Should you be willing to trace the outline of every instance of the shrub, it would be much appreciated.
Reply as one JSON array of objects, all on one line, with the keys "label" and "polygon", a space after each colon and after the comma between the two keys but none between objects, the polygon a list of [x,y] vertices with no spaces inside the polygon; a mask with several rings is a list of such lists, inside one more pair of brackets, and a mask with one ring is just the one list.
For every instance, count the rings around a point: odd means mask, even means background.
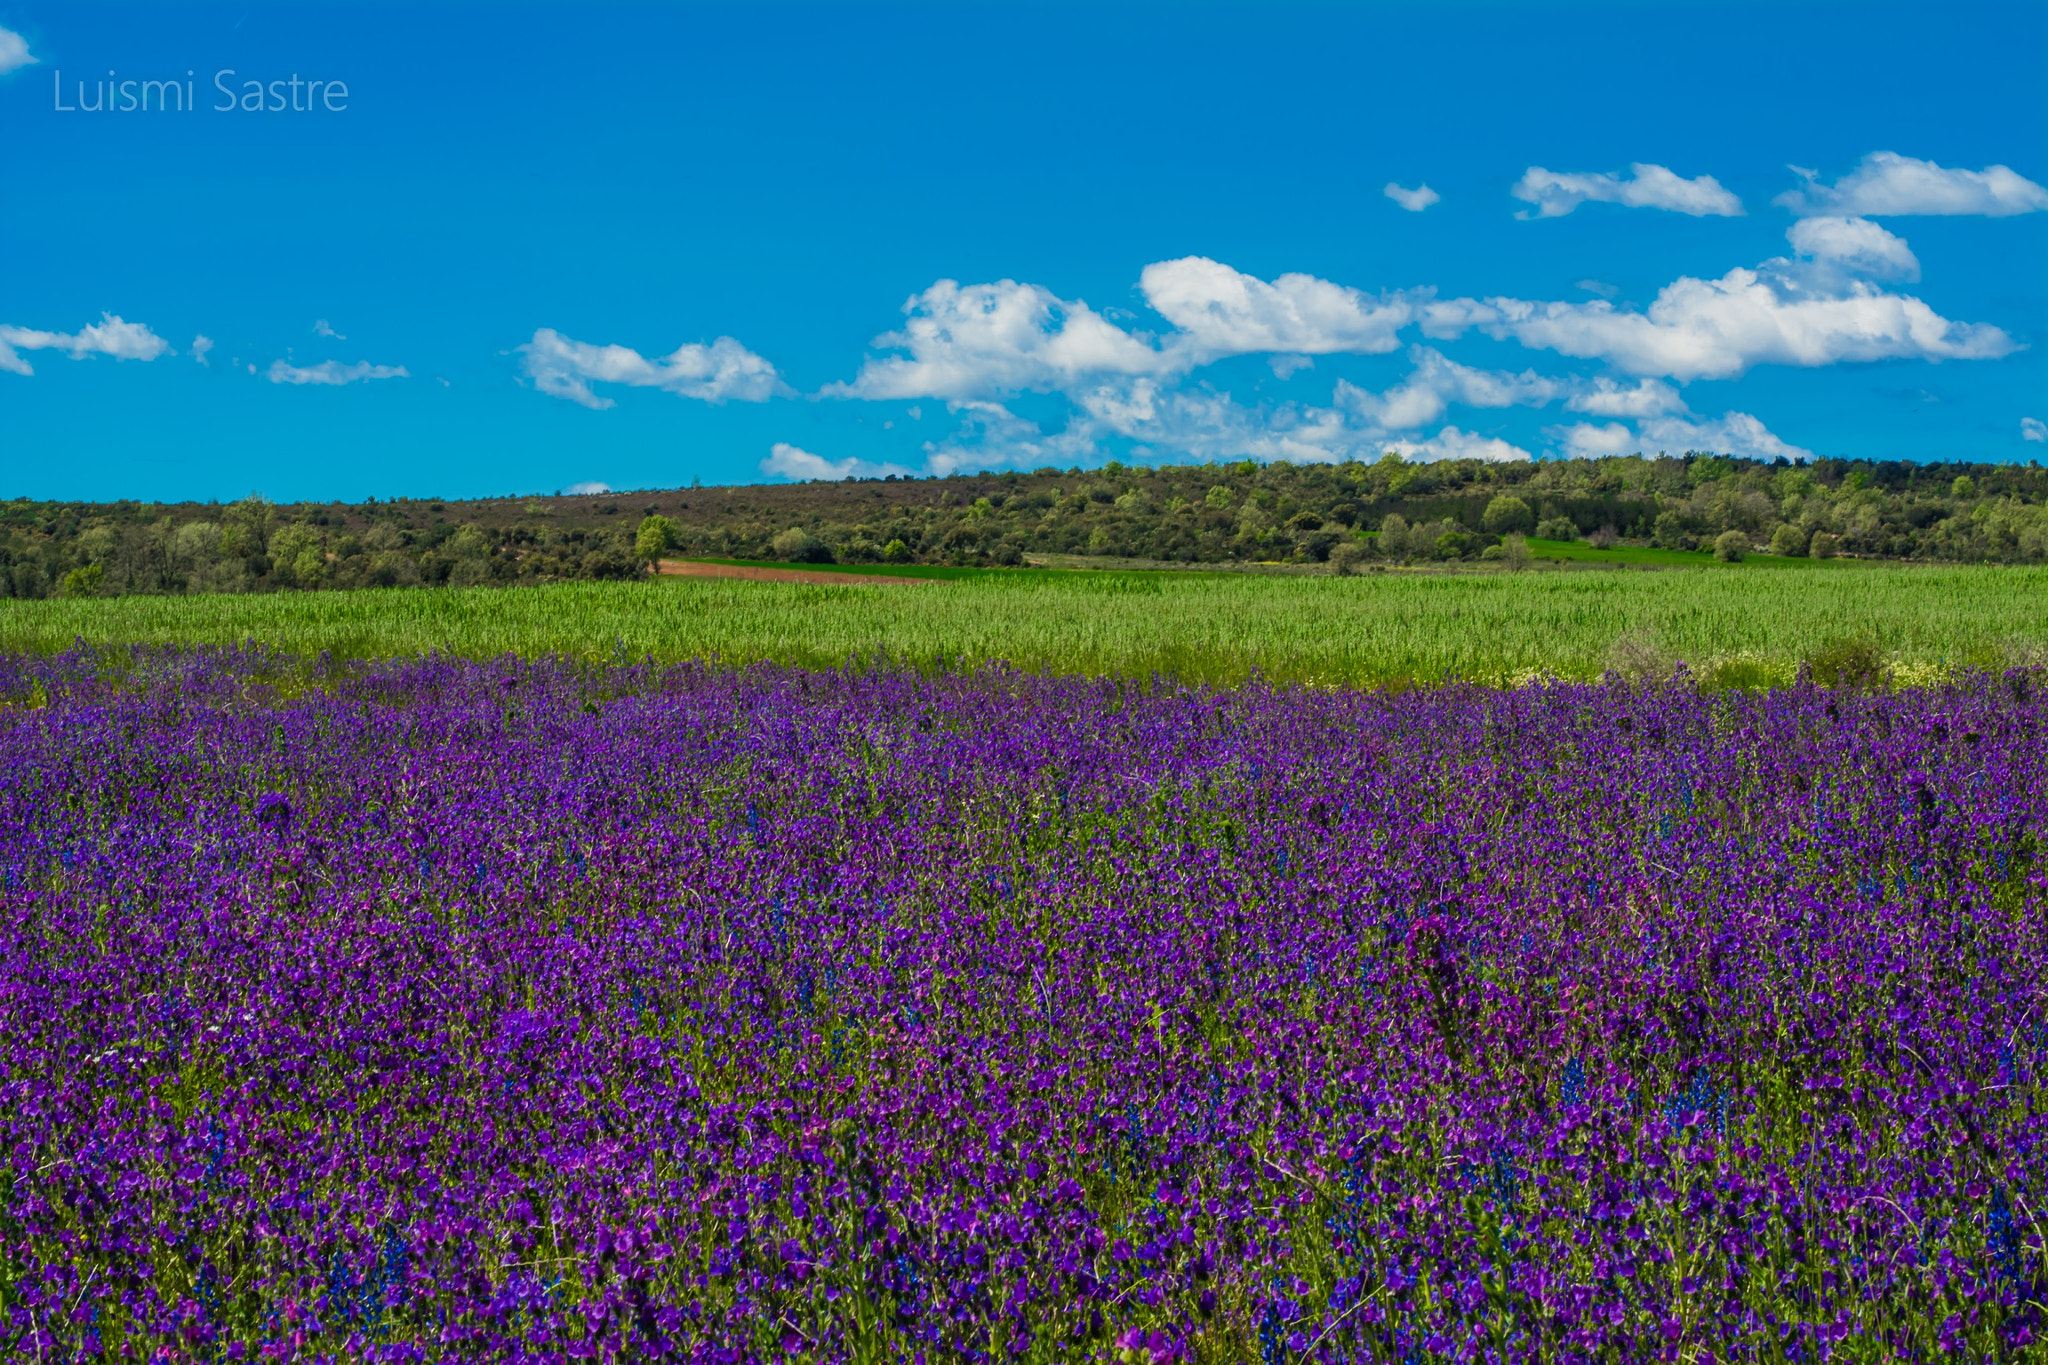
[{"label": "shrub", "polygon": [[1358,565],[1365,556],[1365,548],[1359,541],[1347,538],[1334,545],[1329,552],[1328,561],[1334,573],[1339,576],[1347,576],[1355,573]]},{"label": "shrub", "polygon": [[1594,548],[1604,550],[1612,548],[1619,542],[1619,533],[1613,525],[1609,524],[1600,527],[1588,537],[1588,541]]},{"label": "shrub", "polygon": [[1811,539],[1809,547],[1809,555],[1816,559],[1831,559],[1837,554],[1839,543],[1839,537],[1830,532],[1815,532]]},{"label": "shrub", "polygon": [[1532,566],[1533,555],[1525,537],[1518,534],[1512,534],[1505,537],[1499,547],[1501,553],[1500,557],[1505,566],[1512,571],[1522,571]]},{"label": "shrub", "polygon": [[799,528],[792,528],[777,535],[770,544],[775,557],[786,562],[805,563],[832,563],[833,556],[829,548],[815,536]]},{"label": "shrub", "polygon": [[1548,517],[1536,525],[1533,533],[1537,539],[1568,542],[1578,539],[1578,530],[1576,524],[1567,517]]},{"label": "shrub", "polygon": [[906,563],[911,559],[911,549],[902,538],[893,538],[882,547],[880,556],[883,562],[895,564]]},{"label": "shrub", "polygon": [[1826,687],[1874,688],[1883,683],[1887,671],[1885,658],[1877,643],[1868,636],[1833,637],[1806,657],[1805,662],[1814,681]]},{"label": "shrub", "polygon": [[1713,551],[1716,560],[1725,563],[1738,563],[1744,559],[1750,548],[1746,534],[1737,530],[1730,530],[1722,533],[1715,539]]},{"label": "shrub", "polygon": [[1657,546],[1670,549],[1690,549],[1692,542],[1682,518],[1676,511],[1667,510],[1660,513],[1654,521],[1653,540]]},{"label": "shrub", "polygon": [[1773,534],[1770,543],[1770,553],[1781,556],[1802,557],[1807,553],[1808,538],[1805,532],[1790,523],[1780,524]]},{"label": "shrub", "polygon": [[1482,525],[1487,532],[1498,535],[1528,531],[1534,524],[1535,518],[1528,504],[1519,497],[1509,494],[1494,497],[1483,512]]},{"label": "shrub", "polygon": [[1676,661],[1675,657],[1648,634],[1631,632],[1618,637],[1607,650],[1607,667],[1632,683],[1663,682],[1671,678]]}]

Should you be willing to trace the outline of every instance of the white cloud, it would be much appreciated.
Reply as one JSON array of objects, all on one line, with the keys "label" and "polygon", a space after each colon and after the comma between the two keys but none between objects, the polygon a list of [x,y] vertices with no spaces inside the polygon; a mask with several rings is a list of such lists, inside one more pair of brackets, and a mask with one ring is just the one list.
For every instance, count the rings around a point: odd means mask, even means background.
[{"label": "white cloud", "polygon": [[892,464],[878,464],[854,458],[831,460],[787,443],[778,442],[772,446],[770,454],[759,466],[763,473],[794,480],[844,480],[850,478],[882,477],[890,474],[907,475],[914,473],[909,468]]},{"label": "white cloud", "polygon": [[1074,396],[1078,411],[1063,430],[1051,434],[994,403],[956,404],[963,428],[950,440],[926,445],[927,468],[938,474],[998,466],[1073,465],[1101,457],[1106,439],[1128,440],[1132,459],[1163,457],[1208,461],[1246,459],[1314,464],[1373,457],[1394,448],[1415,459],[1476,458],[1498,460],[1527,458],[1527,452],[1506,442],[1448,427],[1425,439],[1392,434],[1367,411],[1378,399],[1339,382],[1337,403],[1329,407],[1290,403],[1251,409],[1206,386],[1182,387],[1149,376],[1108,381]]},{"label": "white cloud", "polygon": [[1644,378],[1632,387],[1623,387],[1607,377],[1600,377],[1568,399],[1565,408],[1598,417],[1619,417],[1638,418],[1685,412],[1688,408],[1676,390],[1658,379]]},{"label": "white cloud", "polygon": [[208,355],[214,346],[214,342],[207,336],[200,334],[194,338],[189,349],[193,359],[203,366],[209,366]]},{"label": "white cloud", "polygon": [[1413,189],[1407,189],[1395,182],[1389,182],[1384,189],[1384,194],[1405,210],[1412,212],[1421,212],[1441,200],[1440,194],[1424,183]]},{"label": "white cloud", "polygon": [[1384,442],[1384,448],[1399,452],[1406,460],[1421,462],[1456,459],[1474,459],[1492,462],[1520,461],[1532,458],[1529,452],[1504,440],[1461,431],[1457,426],[1447,426],[1434,436],[1422,441],[1400,439]]},{"label": "white cloud", "polygon": [[1657,164],[1635,163],[1631,166],[1632,178],[1624,179],[1609,173],[1557,173],[1532,165],[1511,189],[1512,197],[1536,206],[1533,213],[1524,211],[1519,218],[1549,218],[1571,214],[1583,202],[1612,202],[1626,206],[1663,209],[1695,216],[1741,216],[1745,213],[1739,199],[1707,174],[1688,180]]},{"label": "white cloud", "polygon": [[30,53],[25,39],[11,30],[0,28],[0,76],[25,65],[37,64],[37,59]]},{"label": "white cloud", "polygon": [[374,365],[363,360],[347,366],[331,360],[307,367],[296,367],[281,359],[273,361],[264,374],[272,384],[339,386],[361,381],[410,377],[405,367]]},{"label": "white cloud", "polygon": [[1891,152],[1875,152],[1865,156],[1856,169],[1830,186],[1819,183],[1816,171],[1792,167],[1806,182],[1804,187],[1778,196],[1772,202],[1801,215],[1963,215],[1999,217],[2048,210],[2048,189],[2000,164],[1978,171],[1951,169]]},{"label": "white cloud", "polygon": [[1450,402],[1476,407],[1543,406],[1566,392],[1565,384],[1528,370],[1518,374],[1473,368],[1454,362],[1432,348],[1417,345],[1410,352],[1416,369],[1399,385],[1378,396],[1339,380],[1336,403],[1381,427],[1404,431],[1440,420]]},{"label": "white cloud", "polygon": [[613,491],[609,485],[601,481],[587,480],[570,484],[562,490],[565,495],[575,496],[605,494]]},{"label": "white cloud", "polygon": [[961,425],[949,438],[924,444],[927,472],[940,475],[1001,466],[1030,467],[1079,464],[1097,455],[1097,423],[1085,414],[1077,414],[1062,432],[1046,433],[1038,425],[993,402],[971,401],[951,404],[948,409],[961,419]]},{"label": "white cloud", "polygon": [[1786,234],[1796,252],[1855,274],[1877,279],[1919,280],[1920,264],[1905,241],[1867,218],[1820,216],[1801,219]]},{"label": "white cloud", "polygon": [[1548,429],[1546,433],[1559,443],[1564,454],[1575,458],[1594,458],[1627,454],[1641,449],[1641,443],[1631,428],[1619,421],[1605,424],[1578,423],[1569,427]]},{"label": "white cloud", "polygon": [[524,370],[539,391],[596,409],[613,407],[613,399],[596,395],[590,386],[594,381],[653,388],[718,404],[730,400],[756,403],[789,391],[772,364],[729,337],[720,337],[710,344],[685,344],[666,357],[651,360],[622,345],[600,346],[571,340],[550,328],[540,328],[531,341],[517,348],[524,357]]},{"label": "white cloud", "polygon": [[1314,359],[1308,356],[1283,354],[1273,356],[1268,362],[1270,368],[1277,378],[1285,380],[1300,371],[1314,368]]},{"label": "white cloud", "polygon": [[1786,442],[1768,430],[1760,420],[1750,414],[1731,411],[1717,419],[1705,420],[1671,417],[1648,420],[1638,424],[1644,440],[1662,450],[1696,449],[1757,459],[1813,459],[1813,452]]},{"label": "white cloud", "polygon": [[1164,373],[1176,364],[1146,340],[1118,328],[1081,301],[1064,301],[1042,286],[1008,281],[966,286],[942,279],[905,303],[906,325],[876,338],[874,345],[910,354],[868,359],[854,382],[827,386],[827,396],[879,399],[932,397],[957,401],[984,400],[1022,391],[1060,391],[1104,376]]},{"label": "white cloud", "polygon": [[1630,373],[1679,379],[1731,377],[1763,362],[1807,367],[1896,358],[1931,360],[1998,358],[2017,349],[2017,343],[1996,325],[1950,322],[1916,297],[1888,293],[1856,275],[1866,266],[1900,269],[1911,256],[1903,242],[1873,225],[1858,227],[1844,221],[1813,232],[1797,224],[1787,236],[1809,248],[1847,253],[1808,260],[1774,258],[1753,269],[1737,268],[1716,281],[1682,277],[1663,288],[1645,312],[1622,311],[1609,302],[1532,302],[1508,298],[1444,300],[1423,307],[1424,335],[1450,339],[1475,326],[1488,335],[1569,356],[1605,360]]},{"label": "white cloud", "polygon": [[2021,419],[2020,427],[2022,439],[2031,442],[2048,442],[2048,424],[2037,418],[2026,417]]},{"label": "white cloud", "polygon": [[[1355,450],[1362,434],[1348,425],[1345,414],[1335,409],[1287,403],[1262,410],[1246,409],[1226,394],[1207,388],[1168,388],[1153,380],[1143,379],[1121,384],[1108,384],[1076,398],[1097,432],[1116,435],[1180,456],[1204,460],[1243,459],[1325,462],[1344,459]],[[1085,424],[1065,435],[1091,434]]]},{"label": "white cloud", "polygon": [[1620,422],[1601,425],[1581,423],[1547,432],[1567,454],[1581,458],[1625,454],[1641,451],[1676,453],[1690,449],[1757,459],[1812,459],[1813,452],[1783,441],[1751,414],[1731,411],[1716,419],[1664,416],[1643,420],[1635,432]]},{"label": "white cloud", "polygon": [[150,361],[170,351],[169,345],[143,324],[128,323],[115,314],[103,313],[101,322],[82,327],[76,334],[57,333],[0,324],[0,370],[25,375],[33,373],[30,364],[19,355],[19,351],[60,350],[76,360],[99,354],[119,360]]},{"label": "white cloud", "polygon": [[1165,347],[1197,365],[1228,356],[1268,352],[1314,355],[1337,353],[1379,354],[1397,349],[1400,329],[1415,319],[1414,306],[1407,296],[1375,296],[1305,274],[1284,274],[1269,283],[1207,258],[1190,257],[1147,265],[1139,283],[1150,305],[1179,329]]},{"label": "white cloud", "polygon": [[326,338],[341,340],[346,340],[347,338],[333,329],[327,319],[317,319],[312,328],[313,334]]}]

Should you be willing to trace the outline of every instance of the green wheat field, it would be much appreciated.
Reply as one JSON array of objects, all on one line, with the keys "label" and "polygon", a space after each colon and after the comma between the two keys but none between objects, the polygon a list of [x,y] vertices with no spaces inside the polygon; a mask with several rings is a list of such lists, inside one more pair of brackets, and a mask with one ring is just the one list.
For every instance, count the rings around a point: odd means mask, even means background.
[{"label": "green wheat field", "polygon": [[1721,685],[1766,686],[1792,681],[1803,661],[1825,660],[1854,642],[1899,682],[1931,681],[1949,671],[2039,662],[2048,652],[2048,569],[1845,565],[1795,574],[1732,571],[1726,568],[1303,578],[1151,573],[990,573],[926,584],[821,585],[675,579],[503,589],[440,589],[0,602],[0,650],[52,652],[88,646],[258,643],[296,654],[367,658],[426,654],[694,658],[830,667],[886,659],[930,669],[1005,663],[1024,670],[1233,683],[1252,677],[1320,685],[1421,685],[1455,678],[1483,684],[1598,677],[1611,668],[1633,677],[1666,674],[1681,662],[1696,679]]}]

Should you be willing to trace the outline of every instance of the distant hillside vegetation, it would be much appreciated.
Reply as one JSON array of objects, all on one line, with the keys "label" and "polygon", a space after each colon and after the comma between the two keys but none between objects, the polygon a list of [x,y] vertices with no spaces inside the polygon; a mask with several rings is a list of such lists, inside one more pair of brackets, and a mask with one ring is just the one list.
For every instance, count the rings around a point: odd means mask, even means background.
[{"label": "distant hillside vegetation", "polygon": [[9,501],[0,505],[0,597],[274,591],[427,583],[464,585],[633,578],[660,556],[1014,566],[1035,552],[1192,561],[1317,561],[1379,557],[1424,560],[1479,558],[1513,534],[1690,549],[1735,545],[1779,554],[1982,562],[2039,562],[2048,557],[2048,472],[2036,465],[1750,462],[1689,452],[1686,456],[1493,464],[1475,461],[1410,464],[1391,454],[1370,465],[1226,464],[1080,469],[528,498],[273,504],[255,498],[227,505]]}]

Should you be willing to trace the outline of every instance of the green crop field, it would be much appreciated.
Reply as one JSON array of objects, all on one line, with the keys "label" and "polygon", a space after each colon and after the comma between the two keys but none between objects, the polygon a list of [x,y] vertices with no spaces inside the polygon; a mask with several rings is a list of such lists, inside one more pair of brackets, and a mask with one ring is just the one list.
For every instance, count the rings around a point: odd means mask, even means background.
[{"label": "green crop field", "polygon": [[2038,660],[2048,648],[2048,569],[1838,564],[1788,574],[1735,567],[1558,570],[1517,574],[1373,574],[1353,578],[1031,572],[975,574],[921,588],[674,579],[502,589],[432,589],[0,602],[0,650],[53,651],[87,645],[263,643],[295,653],[373,657],[439,652],[468,656],[554,653],[777,661],[825,667],[882,655],[930,668],[1002,661],[1030,670],[1235,682],[1251,676],[1321,684],[1427,683],[1453,677],[1494,684],[1544,676],[1595,678],[1611,665],[1640,676],[1684,661],[1695,676],[1737,686],[1789,681],[1801,661],[1856,639],[1875,649],[1900,680],[1931,679],[1946,670]]}]

